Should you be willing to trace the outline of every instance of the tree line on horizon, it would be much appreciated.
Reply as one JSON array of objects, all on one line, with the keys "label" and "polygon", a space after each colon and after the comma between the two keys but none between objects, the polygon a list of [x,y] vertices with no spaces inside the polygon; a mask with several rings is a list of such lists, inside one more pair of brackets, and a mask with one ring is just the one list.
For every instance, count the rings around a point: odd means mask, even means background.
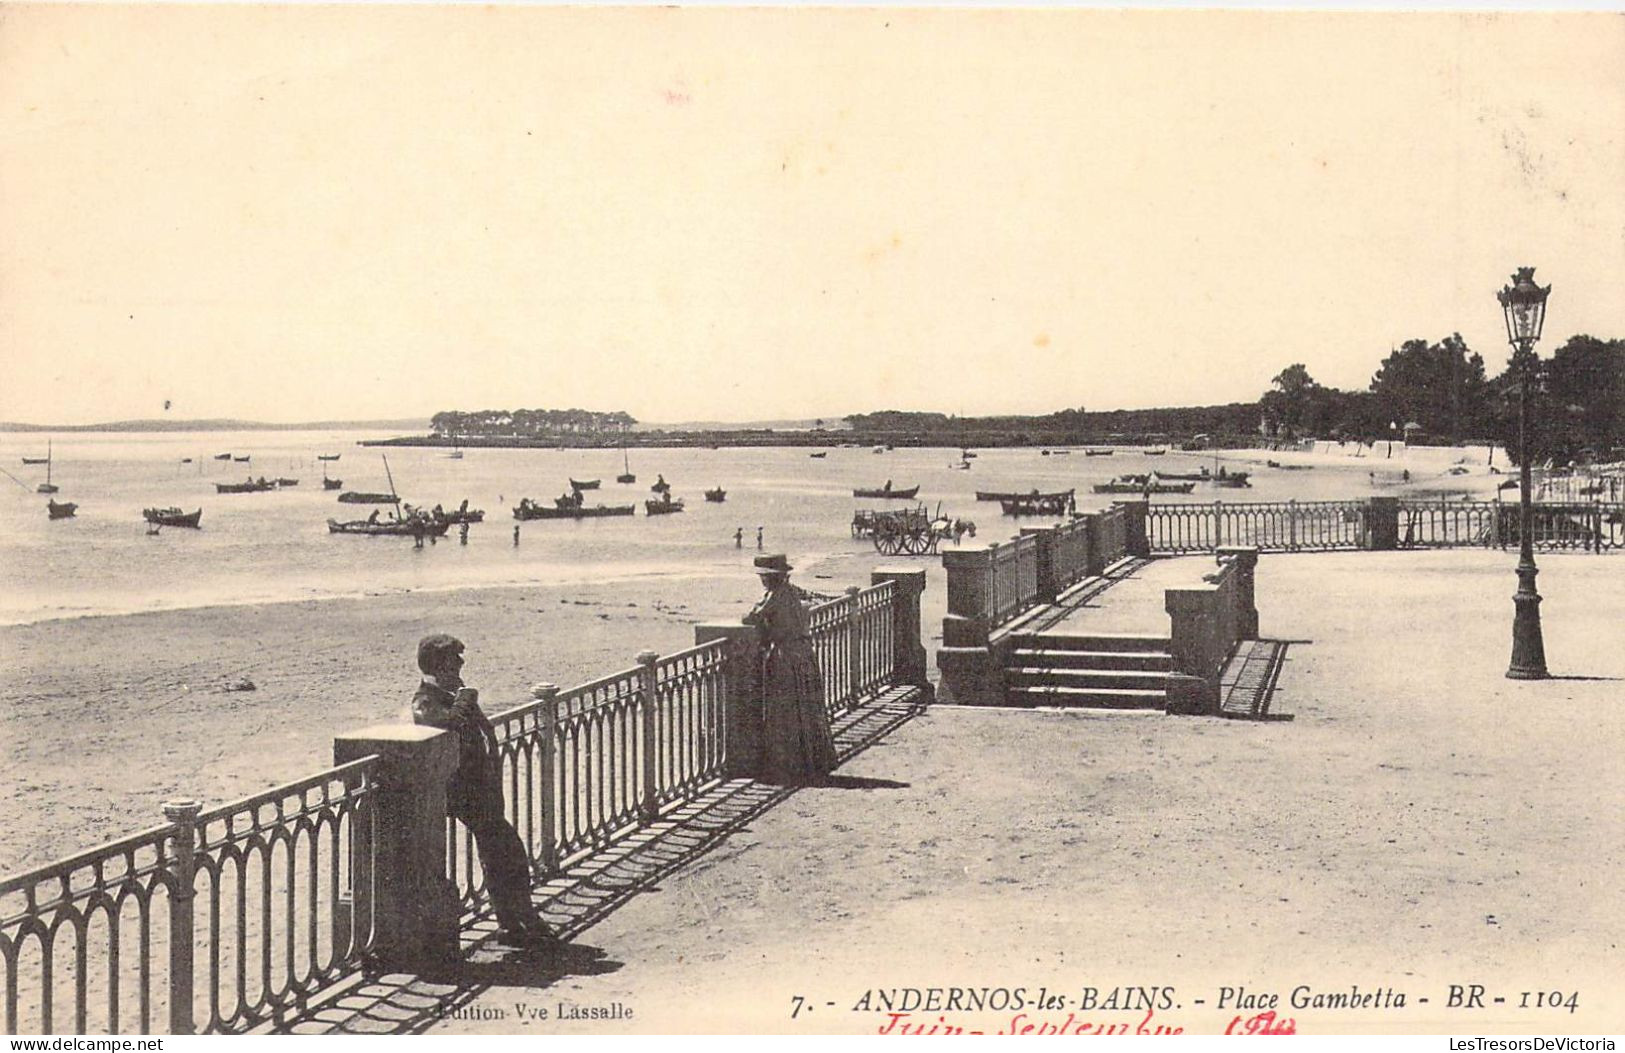
[{"label": "tree line on horizon", "polygon": [[[1497,442],[1516,455],[1519,369],[1511,360],[1498,376],[1489,376],[1482,356],[1471,350],[1458,332],[1439,340],[1409,339],[1382,359],[1365,390],[1348,391],[1319,384],[1302,361],[1284,367],[1257,401],[1206,406],[1090,411],[1081,406],[1041,415],[968,416],[890,409],[849,415],[841,419],[857,435],[936,446],[1186,440],[1203,435],[1213,445],[1242,445],[1262,437],[1286,443],[1310,438],[1370,443],[1391,440],[1440,445],[1477,441]],[[1531,362],[1531,450],[1536,460],[1610,459],[1625,442],[1625,341],[1577,334],[1548,357]],[[434,435],[444,439],[473,437],[534,438],[623,436],[639,422],[627,412],[572,409],[441,411],[430,420]]]},{"label": "tree line on horizon", "polygon": [[[1475,440],[1498,443],[1517,456],[1520,364],[1511,359],[1497,376],[1488,376],[1483,357],[1471,350],[1458,332],[1437,341],[1410,339],[1384,358],[1364,391],[1347,391],[1318,384],[1302,362],[1291,364],[1277,374],[1258,402],[1262,431],[1282,440],[1313,438],[1370,443],[1389,439],[1436,445],[1453,445]],[[1609,459],[1625,442],[1625,341],[1574,334],[1549,357],[1530,359],[1530,445],[1533,460]]]}]

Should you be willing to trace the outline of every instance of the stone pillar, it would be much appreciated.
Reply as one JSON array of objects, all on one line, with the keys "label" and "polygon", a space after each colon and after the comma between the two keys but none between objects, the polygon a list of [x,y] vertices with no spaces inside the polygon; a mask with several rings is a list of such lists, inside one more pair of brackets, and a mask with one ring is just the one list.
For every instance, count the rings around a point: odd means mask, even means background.
[{"label": "stone pillar", "polygon": [[1399,543],[1399,498],[1386,496],[1369,498],[1367,516],[1369,535],[1369,547],[1373,550],[1388,551],[1397,550]]},{"label": "stone pillar", "polygon": [[937,701],[959,704],[997,704],[994,682],[997,678],[990,646],[995,583],[994,578],[993,549],[948,551],[941,554],[947,577],[948,612],[943,620],[943,643],[936,654],[940,675]]},{"label": "stone pillar", "polygon": [[1125,515],[1125,545],[1128,555],[1148,559],[1151,551],[1148,534],[1148,513],[1149,503],[1145,500],[1114,502],[1115,507],[1123,508]]},{"label": "stone pillar", "polygon": [[1259,615],[1256,606],[1255,584],[1259,550],[1256,546],[1221,546],[1216,552],[1221,560],[1228,558],[1235,564],[1236,610],[1235,624],[1238,640],[1258,640]]},{"label": "stone pillar", "polygon": [[1101,524],[1102,512],[1092,511],[1079,515],[1080,523],[1085,532],[1084,577],[1098,577],[1105,569]]},{"label": "stone pillar", "polygon": [[1061,590],[1056,557],[1057,528],[1053,526],[1020,527],[1019,536],[1032,536],[1036,543],[1036,600],[1040,603],[1052,603]]},{"label": "stone pillar", "polygon": [[694,643],[698,645],[721,639],[727,641],[728,655],[723,735],[726,774],[731,778],[751,778],[760,771],[763,747],[763,713],[759,682],[763,656],[758,630],[754,627],[734,621],[698,623],[694,627]]},{"label": "stone pillar", "polygon": [[373,960],[386,968],[410,970],[458,958],[461,903],[456,890],[446,875],[446,786],[458,763],[458,742],[455,733],[431,727],[412,725],[377,725],[334,737],[334,764],[344,764],[376,753],[380,759],[377,787],[370,797],[373,820],[371,859],[352,861],[352,882],[372,878]]},{"label": "stone pillar", "polygon": [[890,580],[894,585],[893,602],[893,683],[914,685],[929,695],[931,691],[928,675],[927,656],[922,641],[922,600],[928,582],[925,568],[905,567],[879,567],[871,571],[871,585],[877,585]]},{"label": "stone pillar", "polygon": [[1169,685],[1170,712],[1199,713],[1217,713],[1219,704],[1219,673],[1223,659],[1218,654],[1217,588],[1168,589],[1165,593],[1165,607],[1171,618],[1170,646],[1174,674]]}]

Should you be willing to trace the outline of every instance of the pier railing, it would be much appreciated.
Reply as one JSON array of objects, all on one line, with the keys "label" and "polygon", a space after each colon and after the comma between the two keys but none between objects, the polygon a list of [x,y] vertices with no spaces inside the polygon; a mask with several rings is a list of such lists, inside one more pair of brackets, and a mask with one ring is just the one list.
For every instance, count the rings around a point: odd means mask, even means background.
[{"label": "pier railing", "polygon": [[[335,737],[336,767],[209,811],[190,801],[164,806],[167,823],[0,882],[0,1019],[7,1033],[237,1033],[264,1029],[309,1006],[338,981],[369,967],[407,967],[457,953],[459,920],[488,900],[474,839],[462,824],[446,818],[446,781],[459,762],[455,735],[427,727],[380,725]],[[723,779],[755,771],[749,718],[774,701],[758,697],[763,653],[756,629],[735,622],[697,625],[694,646],[669,655],[641,652],[634,666],[565,690],[538,684],[531,700],[492,717],[508,816],[526,845],[534,874],[546,881],[571,863],[624,838]],[[877,693],[905,684],[929,692],[919,623],[924,570],[882,568],[871,574],[871,584],[810,608],[813,643],[832,716],[850,710]]]},{"label": "pier railing", "polygon": [[0,967],[4,972],[4,1024],[7,1032],[232,1033],[245,1031],[294,1011],[336,980],[359,968],[372,942],[371,896],[372,809],[378,757],[367,757],[203,813],[192,801],[165,805],[166,824],[0,882]]},{"label": "pier railing", "polygon": [[[1158,554],[1183,554],[1214,551],[1226,545],[1251,545],[1267,552],[1286,552],[1461,547],[1514,547],[1518,544],[1519,510],[1515,502],[1376,498],[1358,501],[1212,503],[1150,503],[1145,510],[1146,532],[1150,550]],[[1533,504],[1530,539],[1539,550],[1607,552],[1625,548],[1625,503],[1587,502]]]}]

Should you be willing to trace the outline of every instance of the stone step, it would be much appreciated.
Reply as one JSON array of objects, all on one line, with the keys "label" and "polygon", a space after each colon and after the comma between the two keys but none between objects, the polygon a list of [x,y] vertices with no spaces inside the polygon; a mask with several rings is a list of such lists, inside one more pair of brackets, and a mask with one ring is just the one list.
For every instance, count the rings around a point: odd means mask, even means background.
[{"label": "stone step", "polygon": [[1167,673],[1157,671],[1046,668],[1024,667],[1007,670],[1007,684],[1013,687],[1033,687],[1042,686],[1159,691],[1166,691]]},{"label": "stone step", "polygon": [[1152,651],[1103,651],[1029,648],[1015,650],[1012,654],[1012,666],[1031,668],[1083,668],[1121,670],[1172,671],[1172,658],[1168,653]]},{"label": "stone step", "polygon": [[1039,687],[1013,687],[1007,690],[1007,704],[1011,706],[1049,706],[1122,709],[1164,709],[1168,700],[1164,691],[1043,686]]},{"label": "stone step", "polygon": [[1032,649],[1055,650],[1131,652],[1170,652],[1171,640],[1166,636],[1125,633],[1072,633],[1047,631],[1016,638],[1017,646]]}]

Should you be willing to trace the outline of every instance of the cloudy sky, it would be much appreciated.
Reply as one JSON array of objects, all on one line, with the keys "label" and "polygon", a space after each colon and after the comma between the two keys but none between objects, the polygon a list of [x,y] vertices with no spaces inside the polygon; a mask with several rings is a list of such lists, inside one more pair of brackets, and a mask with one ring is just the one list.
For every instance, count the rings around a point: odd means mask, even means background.
[{"label": "cloudy sky", "polygon": [[1615,14],[1434,15],[1008,11],[233,7],[5,7],[0,22],[0,419],[70,423],[157,415],[295,420],[406,416],[447,408],[542,406],[623,409],[644,420],[798,417],[897,407],[974,414],[1252,400],[1285,364],[1302,360],[1322,383],[1362,387],[1391,344],[1458,331],[1497,368],[1507,353],[1495,292],[1518,264],[1554,284],[1545,351],[1574,331],[1625,337],[1625,18]]}]

